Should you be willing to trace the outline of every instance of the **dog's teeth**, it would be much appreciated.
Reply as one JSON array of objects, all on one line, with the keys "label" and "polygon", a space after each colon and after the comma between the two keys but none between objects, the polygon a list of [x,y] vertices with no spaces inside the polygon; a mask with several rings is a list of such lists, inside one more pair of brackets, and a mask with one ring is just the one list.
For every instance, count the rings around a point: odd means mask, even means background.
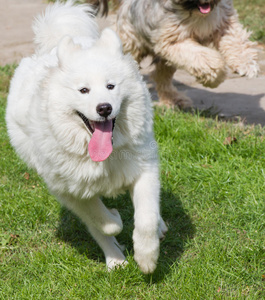
[{"label": "dog's teeth", "polygon": [[89,123],[92,129],[95,130],[95,125],[93,121],[89,121]]}]

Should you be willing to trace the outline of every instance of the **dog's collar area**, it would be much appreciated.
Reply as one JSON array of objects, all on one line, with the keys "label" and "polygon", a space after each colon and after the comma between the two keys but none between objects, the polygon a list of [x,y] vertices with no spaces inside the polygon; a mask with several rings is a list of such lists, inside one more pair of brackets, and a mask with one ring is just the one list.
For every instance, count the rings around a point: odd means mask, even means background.
[{"label": "dog's collar area", "polygon": [[[92,134],[94,133],[95,129],[95,121],[92,121],[88,119],[85,115],[78,111],[76,111],[77,114],[82,120],[91,133]],[[113,131],[115,126],[116,118],[113,118],[112,121],[112,131]]]}]

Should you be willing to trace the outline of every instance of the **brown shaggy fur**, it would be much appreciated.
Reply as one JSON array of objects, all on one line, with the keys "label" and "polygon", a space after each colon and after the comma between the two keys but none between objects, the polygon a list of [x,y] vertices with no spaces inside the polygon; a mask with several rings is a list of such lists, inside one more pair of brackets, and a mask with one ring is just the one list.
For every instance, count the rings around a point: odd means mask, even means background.
[{"label": "brown shaggy fur", "polygon": [[181,108],[191,107],[192,102],[188,97],[180,93],[172,83],[173,75],[177,68],[184,69],[196,78],[198,82],[208,87],[217,87],[225,78],[227,66],[242,76],[256,77],[259,69],[257,62],[257,52],[253,47],[254,43],[249,40],[249,34],[239,22],[237,14],[233,7],[232,0],[123,0],[118,12],[117,25],[118,32],[123,42],[124,52],[130,52],[139,63],[145,56],[150,55],[154,58],[156,68],[152,76],[156,84],[157,91],[161,102],[169,106],[176,105]]}]

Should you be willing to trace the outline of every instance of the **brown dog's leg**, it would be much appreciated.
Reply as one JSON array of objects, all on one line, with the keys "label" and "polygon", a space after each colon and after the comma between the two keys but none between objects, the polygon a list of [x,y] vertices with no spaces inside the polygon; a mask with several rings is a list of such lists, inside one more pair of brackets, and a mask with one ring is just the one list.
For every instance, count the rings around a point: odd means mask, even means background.
[{"label": "brown dog's leg", "polygon": [[157,91],[159,97],[160,103],[169,107],[177,106],[181,109],[190,108],[192,105],[192,100],[183,93],[179,92],[176,87],[173,86],[172,82],[173,76],[176,70],[175,66],[169,66],[165,60],[160,60],[156,64],[156,68],[152,74],[152,78],[155,82]]},{"label": "brown dog's leg", "polygon": [[232,70],[233,72],[237,73],[242,76],[246,76],[250,78],[256,77],[259,71],[258,58],[258,52],[255,46],[257,45],[249,40],[250,33],[240,24],[236,16],[232,16],[231,19],[230,24],[225,33],[221,38],[219,45],[219,49],[225,60],[227,64]]}]

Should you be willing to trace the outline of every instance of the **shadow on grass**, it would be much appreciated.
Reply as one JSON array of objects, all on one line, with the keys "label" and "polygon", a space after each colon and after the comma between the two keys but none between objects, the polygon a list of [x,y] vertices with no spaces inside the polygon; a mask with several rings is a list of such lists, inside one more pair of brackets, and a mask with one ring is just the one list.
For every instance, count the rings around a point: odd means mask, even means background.
[{"label": "shadow on grass", "polygon": [[181,257],[187,248],[189,242],[193,237],[195,233],[195,228],[190,217],[183,207],[181,202],[177,196],[170,191],[162,190],[161,193],[161,204],[162,216],[168,227],[168,231],[165,238],[161,243],[160,251],[160,255],[158,265],[156,271],[151,275],[153,279],[149,279],[150,275],[145,279],[149,282],[153,282],[154,283],[163,280],[164,276],[169,273],[173,265],[178,264]]},{"label": "shadow on grass", "polygon": [[[168,231],[165,238],[161,243],[160,252],[160,256],[156,270],[153,275],[146,276],[146,281],[155,283],[161,281],[168,272],[169,274],[172,265],[177,263],[185,250],[188,240],[192,239],[195,232],[195,228],[190,218],[184,209],[178,197],[169,191],[161,191],[161,197],[162,201],[161,206],[163,219],[164,219],[168,226]],[[88,233],[85,227],[78,218],[65,208],[61,208],[60,221],[57,231],[57,237],[76,248],[80,254],[86,255],[89,259],[93,259],[101,262],[105,262],[104,256],[102,251],[96,243]],[[132,204],[128,193],[125,195],[121,196],[116,199],[103,199],[103,200],[107,207],[113,207],[118,208],[124,223],[124,228],[121,234],[117,236],[117,240],[126,247],[126,252],[133,255],[133,251],[132,234],[134,225],[133,216],[134,213]]]}]

